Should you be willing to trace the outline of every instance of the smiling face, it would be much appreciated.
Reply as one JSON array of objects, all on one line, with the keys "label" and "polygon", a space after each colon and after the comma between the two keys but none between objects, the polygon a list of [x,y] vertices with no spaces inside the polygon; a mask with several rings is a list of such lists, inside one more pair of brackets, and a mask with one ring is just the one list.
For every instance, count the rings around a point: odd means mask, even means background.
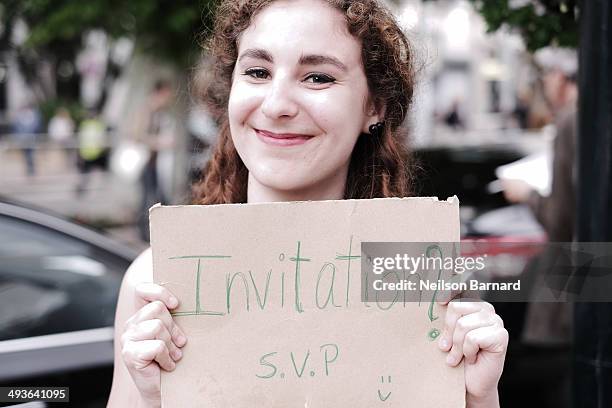
[{"label": "smiling face", "polygon": [[360,133],[367,131],[369,125],[378,121],[379,117],[371,110],[367,82],[361,58],[361,43],[348,32],[343,15],[322,1],[316,0],[276,1],[256,15],[251,24],[241,35],[238,46],[238,60],[235,67],[228,108],[230,131],[237,151],[249,171],[248,199],[253,202],[252,191],[267,191],[268,195],[293,199],[339,199],[343,196],[351,153]]}]

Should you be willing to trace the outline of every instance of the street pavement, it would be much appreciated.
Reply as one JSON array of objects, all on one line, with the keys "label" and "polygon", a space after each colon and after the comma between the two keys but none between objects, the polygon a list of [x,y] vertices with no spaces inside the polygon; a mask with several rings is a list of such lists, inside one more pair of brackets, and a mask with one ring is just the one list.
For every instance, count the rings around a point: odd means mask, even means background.
[{"label": "street pavement", "polygon": [[96,169],[89,176],[88,182],[80,194],[76,190],[81,176],[78,171],[72,156],[68,156],[65,151],[58,149],[37,150],[35,155],[36,173],[32,176],[27,176],[25,161],[21,151],[4,149],[0,145],[0,196],[29,205],[44,208],[68,218],[106,229],[112,234],[137,247],[143,247],[144,243],[138,238],[134,225],[140,198],[140,185],[122,179],[109,172]]}]

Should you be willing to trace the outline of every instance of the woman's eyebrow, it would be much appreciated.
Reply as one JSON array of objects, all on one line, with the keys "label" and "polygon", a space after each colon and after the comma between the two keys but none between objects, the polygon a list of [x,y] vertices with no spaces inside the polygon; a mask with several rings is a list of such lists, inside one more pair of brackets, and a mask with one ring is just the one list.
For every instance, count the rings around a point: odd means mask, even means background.
[{"label": "woman's eyebrow", "polygon": [[304,55],[300,57],[299,62],[300,65],[316,65],[329,64],[335,66],[342,71],[346,72],[349,69],[341,61],[334,57],[321,55]]},{"label": "woman's eyebrow", "polygon": [[246,57],[250,57],[256,59],[261,59],[271,63],[273,62],[273,58],[270,53],[262,49],[246,49],[238,59],[238,61],[239,61]]},{"label": "woman's eyebrow", "polygon": [[[349,69],[338,59],[334,57],[322,55],[316,55],[312,54],[310,55],[302,55],[299,60],[299,65],[317,65],[330,64],[345,72]],[[270,53],[263,49],[256,48],[252,48],[244,51],[237,60],[239,61],[247,57],[256,59],[260,59],[273,64],[273,58]]]}]

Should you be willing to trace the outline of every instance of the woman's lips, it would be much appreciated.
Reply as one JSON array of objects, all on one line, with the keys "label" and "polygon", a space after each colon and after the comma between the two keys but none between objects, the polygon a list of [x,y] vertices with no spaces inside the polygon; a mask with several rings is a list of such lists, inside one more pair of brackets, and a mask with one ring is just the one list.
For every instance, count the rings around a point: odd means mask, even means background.
[{"label": "woman's lips", "polygon": [[301,134],[297,134],[287,133],[280,134],[264,130],[254,129],[259,139],[265,143],[270,145],[281,146],[293,146],[303,144],[310,140],[313,136]]}]

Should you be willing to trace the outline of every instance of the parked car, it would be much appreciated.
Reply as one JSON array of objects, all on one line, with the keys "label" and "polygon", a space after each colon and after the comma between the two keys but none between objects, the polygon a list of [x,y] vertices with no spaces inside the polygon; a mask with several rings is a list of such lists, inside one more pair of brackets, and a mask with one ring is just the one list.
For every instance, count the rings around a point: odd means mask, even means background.
[{"label": "parked car", "polygon": [[0,199],[0,386],[70,386],[70,403],[60,406],[96,407],[105,406],[112,377],[113,351],[113,323],[117,297],[124,272],[137,255],[137,251],[94,230],[39,210]]}]

